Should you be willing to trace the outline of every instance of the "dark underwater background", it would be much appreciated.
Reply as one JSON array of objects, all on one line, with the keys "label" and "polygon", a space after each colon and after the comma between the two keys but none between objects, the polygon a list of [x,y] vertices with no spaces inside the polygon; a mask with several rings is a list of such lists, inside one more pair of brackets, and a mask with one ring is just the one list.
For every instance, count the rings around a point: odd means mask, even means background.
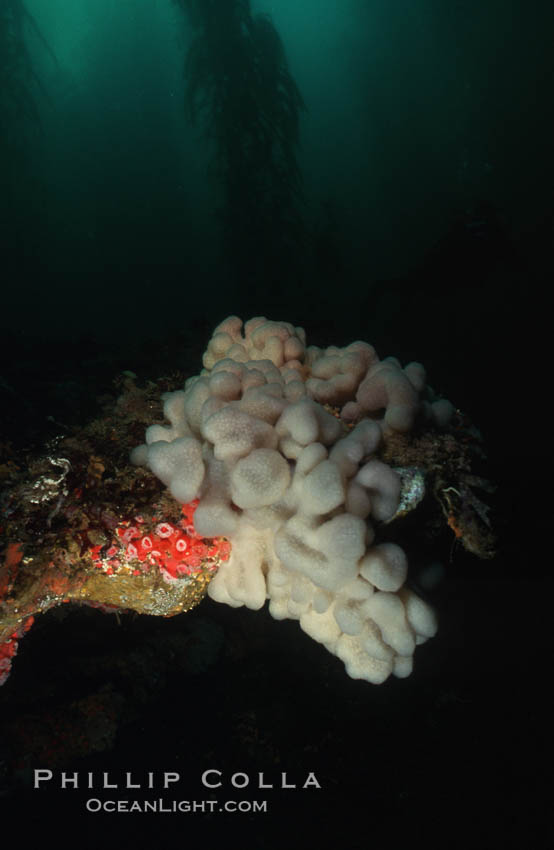
[{"label": "dark underwater background", "polygon": [[[486,476],[497,485],[493,515],[499,538],[496,559],[481,562],[460,550],[435,552],[447,575],[432,597],[441,621],[438,636],[417,651],[413,676],[377,687],[347,678],[342,665],[290,622],[274,622],[266,611],[232,610],[207,600],[191,614],[169,620],[108,616],[89,609],[43,615],[23,641],[10,679],[0,694],[0,822],[22,836],[51,834],[59,844],[160,847],[227,841],[248,848],[299,847],[400,848],[410,841],[446,848],[553,847],[552,706],[547,696],[552,670],[551,295],[554,278],[554,4],[530,0],[27,0],[0,0],[0,443],[21,450],[37,449],[63,427],[89,422],[124,369],[142,381],[180,370],[196,375],[212,329],[229,314],[289,321],[306,329],[309,343],[342,345],[364,338],[381,354],[425,363],[431,385],[461,409],[482,433],[488,453]],[[269,799],[268,814],[95,815],[83,813],[84,792],[32,791],[32,769],[47,767],[84,772],[181,771],[185,798],[208,799],[198,780],[205,767],[280,780],[281,771],[298,784],[313,770],[322,790],[225,793],[228,799]],[[82,717],[89,739],[76,742]]]}]

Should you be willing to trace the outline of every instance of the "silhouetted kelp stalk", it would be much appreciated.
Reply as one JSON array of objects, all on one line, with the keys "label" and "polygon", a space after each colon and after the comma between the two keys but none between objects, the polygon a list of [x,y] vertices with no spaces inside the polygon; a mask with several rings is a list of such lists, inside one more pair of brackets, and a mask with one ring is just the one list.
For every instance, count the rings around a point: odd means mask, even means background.
[{"label": "silhouetted kelp stalk", "polygon": [[38,111],[33,90],[38,89],[45,95],[45,90],[33,67],[26,39],[26,31],[31,33],[57,65],[56,57],[37,24],[26,8],[21,0],[0,0],[0,125],[3,131],[8,123],[14,120],[29,119],[38,120]]},{"label": "silhouetted kelp stalk", "polygon": [[255,285],[262,275],[267,283],[281,281],[292,272],[305,248],[306,234],[300,209],[302,202],[302,179],[296,156],[299,137],[299,114],[305,107],[298,88],[288,69],[282,42],[269,16],[251,13],[250,0],[174,0],[187,14],[195,32],[185,63],[186,109],[192,122],[201,123],[213,146],[213,169],[225,193],[220,215],[223,225],[227,257],[242,285]]},{"label": "silhouetted kelp stalk", "polygon": [[27,36],[32,35],[57,65],[57,60],[35,21],[21,0],[0,0],[0,200],[0,218],[3,228],[17,215],[16,210],[27,207],[24,179],[27,173],[27,144],[30,134],[40,123],[37,94],[48,97],[44,87],[34,69],[27,42]]}]

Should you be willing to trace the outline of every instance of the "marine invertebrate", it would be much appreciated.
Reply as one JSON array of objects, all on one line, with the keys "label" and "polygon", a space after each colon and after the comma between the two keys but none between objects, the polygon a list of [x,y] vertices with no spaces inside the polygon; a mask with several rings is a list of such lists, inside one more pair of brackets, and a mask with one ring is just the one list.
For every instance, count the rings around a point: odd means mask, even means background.
[{"label": "marine invertebrate", "polygon": [[34,620],[33,616],[29,616],[26,620],[23,620],[22,625],[9,636],[8,639],[0,643],[0,686],[4,684],[9,676],[11,669],[13,659],[17,653],[19,640],[29,629],[32,625]]},{"label": "marine invertebrate", "polygon": [[399,544],[379,540],[379,527],[393,518],[401,505],[402,477],[383,457],[388,438],[422,427],[434,429],[446,426],[455,408],[428,389],[422,364],[412,363],[403,368],[395,358],[381,360],[371,345],[357,341],[346,347],[307,347],[304,330],[260,316],[244,323],[234,315],[217,326],[204,354],[202,374],[188,379],[184,389],[164,395],[164,414],[170,425],[154,424],[146,430],[146,442],[132,452],[133,463],[148,466],[179,502],[199,499],[193,522],[197,533],[206,537],[224,536],[231,541],[232,552],[207,589],[213,600],[258,609],[268,600],[273,617],[299,619],[301,628],[343,661],[350,676],[379,684],[391,674],[409,675],[415,647],[436,633],[434,611],[406,585],[407,557]]},{"label": "marine invertebrate", "polygon": [[231,546],[228,541],[217,537],[207,540],[197,533],[192,522],[198,501],[182,505],[182,518],[175,522],[147,522],[142,515],[121,522],[116,526],[112,539],[103,545],[92,545],[90,549],[93,565],[108,575],[143,575],[152,568],[159,570],[164,581],[170,584],[187,577],[194,577],[215,572],[221,562],[228,560]]},{"label": "marine invertebrate", "polygon": [[[479,433],[462,414],[428,388],[421,365],[380,359],[368,343],[356,342],[343,349],[307,347],[303,329],[259,317],[244,324],[233,316],[217,327],[204,355],[202,373],[186,380],[183,373],[138,387],[128,373],[115,379],[116,392],[94,421],[53,438],[41,450],[16,454],[0,445],[0,683],[6,681],[19,640],[36,616],[62,604],[88,605],[106,612],[129,611],[166,618],[192,610],[208,594],[232,606],[262,607],[267,600],[273,617],[297,619],[308,634],[344,661],[349,675],[375,682],[409,673],[415,646],[435,633],[434,612],[407,585],[408,559],[404,549],[407,527],[434,541],[439,530],[480,558],[495,553],[487,507],[474,492],[492,489],[473,467],[483,454]],[[143,428],[147,443],[135,447]]]}]

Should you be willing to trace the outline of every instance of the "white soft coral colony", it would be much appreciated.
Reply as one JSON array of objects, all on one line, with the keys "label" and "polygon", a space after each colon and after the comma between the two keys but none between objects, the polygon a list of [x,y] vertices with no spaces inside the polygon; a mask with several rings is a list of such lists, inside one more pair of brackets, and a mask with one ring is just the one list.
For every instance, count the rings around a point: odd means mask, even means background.
[{"label": "white soft coral colony", "polygon": [[209,585],[209,594],[215,601],[259,610],[268,598],[272,617],[298,619],[303,630],[343,661],[350,676],[379,684],[392,673],[401,677],[410,675],[415,647],[436,633],[434,611],[405,585],[408,561],[400,545],[375,541],[378,525],[394,516],[399,504],[402,482],[395,471],[375,456],[384,436],[391,431],[409,432],[417,418],[426,417],[439,426],[447,423],[453,408],[447,401],[425,402],[425,374],[422,365],[413,362],[403,369],[395,358],[379,359],[372,345],[358,341],[344,348],[306,347],[304,329],[258,317],[244,323],[233,315],[218,325],[203,357],[203,373],[187,380],[184,390],[164,395],[164,414],[170,426],[153,425],[146,431],[146,444],[133,450],[132,461],[147,465],[181,503],[200,499],[194,519],[197,532],[207,537],[224,535],[232,542],[232,554]]}]

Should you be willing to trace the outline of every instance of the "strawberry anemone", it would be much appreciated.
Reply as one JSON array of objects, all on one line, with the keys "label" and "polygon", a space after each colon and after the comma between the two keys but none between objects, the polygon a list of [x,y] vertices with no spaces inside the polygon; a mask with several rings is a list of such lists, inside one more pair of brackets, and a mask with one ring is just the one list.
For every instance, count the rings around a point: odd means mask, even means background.
[{"label": "strawberry anemone", "polygon": [[198,500],[182,505],[182,517],[176,522],[162,521],[148,524],[141,514],[123,521],[115,528],[113,538],[107,545],[90,547],[93,564],[107,575],[114,575],[122,572],[140,575],[152,569],[158,569],[164,580],[170,583],[187,578],[193,578],[204,570],[216,572],[220,563],[228,560],[231,550],[231,543],[225,538],[206,538],[198,535],[194,527],[194,513],[198,504]]}]

